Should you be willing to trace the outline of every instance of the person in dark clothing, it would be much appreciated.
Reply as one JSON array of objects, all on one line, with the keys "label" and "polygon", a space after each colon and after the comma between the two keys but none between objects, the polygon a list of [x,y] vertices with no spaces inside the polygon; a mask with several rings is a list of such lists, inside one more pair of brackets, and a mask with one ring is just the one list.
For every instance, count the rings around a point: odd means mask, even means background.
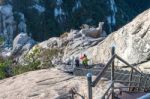
[{"label": "person in dark clothing", "polygon": [[75,66],[78,67],[79,67],[80,63],[79,59],[80,58],[76,57],[75,62]]}]

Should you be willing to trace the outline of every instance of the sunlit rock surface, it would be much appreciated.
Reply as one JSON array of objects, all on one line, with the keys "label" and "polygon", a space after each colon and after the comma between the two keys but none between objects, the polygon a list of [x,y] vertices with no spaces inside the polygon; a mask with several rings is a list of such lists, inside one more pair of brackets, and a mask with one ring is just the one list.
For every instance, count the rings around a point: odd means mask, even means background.
[{"label": "sunlit rock surface", "polygon": [[[25,73],[17,76],[2,80],[0,80],[0,98],[3,99],[72,99],[72,94],[73,90],[75,92],[74,97],[74,99],[87,99],[87,91],[88,93],[87,86],[87,78],[85,77],[80,76],[76,77],[65,73],[56,69],[47,69],[43,70],[35,71]],[[96,87],[94,88],[93,89],[93,98],[95,99],[99,99],[104,93],[107,89],[110,84],[110,81],[107,81],[105,78],[105,81],[100,81]],[[117,86],[122,86],[124,85],[118,84],[114,85]]]},{"label": "sunlit rock surface", "polygon": [[136,17],[133,21],[129,23],[120,29],[118,31],[114,32],[107,37],[103,42],[101,42],[97,45],[86,50],[85,49],[85,53],[89,54],[88,57],[92,58],[95,63],[100,63],[98,62],[105,63],[106,63],[111,56],[111,49],[112,45],[115,45],[116,49],[116,53],[131,64],[136,64],[147,61],[150,59],[150,22],[150,9],[149,9]]}]

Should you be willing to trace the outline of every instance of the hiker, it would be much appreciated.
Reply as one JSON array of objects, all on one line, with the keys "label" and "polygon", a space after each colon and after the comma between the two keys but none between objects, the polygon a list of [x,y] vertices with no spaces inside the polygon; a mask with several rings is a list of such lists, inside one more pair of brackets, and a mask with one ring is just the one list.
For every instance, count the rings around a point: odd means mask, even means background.
[{"label": "hiker", "polygon": [[85,54],[80,58],[82,61],[82,63],[86,69],[88,67],[88,63],[89,59],[88,59],[86,54]]},{"label": "hiker", "polygon": [[79,67],[80,62],[78,57],[76,57],[75,62],[75,66],[78,67]]}]

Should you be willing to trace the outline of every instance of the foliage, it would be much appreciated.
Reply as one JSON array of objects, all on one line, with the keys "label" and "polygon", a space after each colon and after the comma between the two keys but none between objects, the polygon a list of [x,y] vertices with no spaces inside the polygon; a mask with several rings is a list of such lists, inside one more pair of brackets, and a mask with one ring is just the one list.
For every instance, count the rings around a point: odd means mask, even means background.
[{"label": "foliage", "polygon": [[1,35],[0,37],[0,44],[1,46],[4,42],[4,39]]},{"label": "foliage", "polygon": [[[38,46],[37,46],[33,49],[32,53],[31,53],[26,57],[27,59],[26,61],[29,63],[25,65],[16,65],[13,69],[14,76],[15,75],[21,74],[25,72],[37,70],[42,69],[53,67],[55,66],[52,65],[52,61],[51,60],[53,59],[54,55],[55,57],[59,55],[58,54],[60,51],[57,49],[42,49]],[[40,61],[39,57],[42,58]]]},{"label": "foliage", "polygon": [[6,60],[1,57],[0,58],[0,79],[6,78],[7,74],[6,76],[6,72],[5,69],[11,67],[9,66],[13,63],[12,62],[10,59],[6,59]]},{"label": "foliage", "polygon": [[13,71],[14,75],[22,74],[23,73],[31,71],[38,70],[39,69],[38,66],[40,63],[37,62],[35,63],[24,65],[15,65],[17,66],[13,67]]},{"label": "foliage", "polygon": [[17,64],[13,66],[13,71],[14,75],[16,75],[21,74],[25,72],[37,70],[42,69],[38,66],[42,63],[38,60],[40,53],[39,55],[40,51],[38,46],[34,46],[36,47],[31,51],[33,52],[31,52],[26,56],[25,57],[26,64],[22,65],[21,64]]},{"label": "foliage", "polygon": [[27,65],[29,65],[34,68],[37,69],[41,69],[46,68],[53,67],[53,66],[52,62],[53,58],[57,57],[59,53],[60,53],[62,52],[58,49],[52,48],[54,49],[48,49],[40,48],[39,46],[35,46],[33,49],[25,58]]},{"label": "foliage", "polygon": [[[12,58],[5,59],[2,57],[0,57],[0,79],[5,79],[3,78],[9,77],[15,75],[21,74],[26,72],[31,71],[42,69],[54,67],[54,64],[53,66],[52,61],[53,59],[58,57],[60,53],[62,53],[60,49],[55,48],[51,49],[46,49],[38,47],[40,46],[35,46],[30,53],[25,56],[25,64],[21,65],[22,64],[16,64],[13,60]],[[9,72],[12,74],[8,75],[8,73],[7,71],[6,73],[6,69],[12,70]]]},{"label": "foliage", "polygon": [[52,65],[52,60],[55,58],[59,58],[60,56],[58,55],[62,52],[60,51],[62,50],[54,48],[52,49],[42,49],[41,56],[39,57],[42,57],[42,63],[43,61],[42,66],[42,68],[48,68],[50,66],[54,67],[53,63]]},{"label": "foliage", "polygon": [[[76,0],[63,0],[63,5],[61,6],[64,11],[65,13],[66,11],[66,19],[64,19],[64,22],[60,23],[56,20],[58,19],[54,17],[54,10],[56,6],[56,0],[38,0],[38,3],[37,0],[12,0],[13,2],[14,7],[14,12],[20,12],[24,13],[26,20],[27,27],[28,33],[31,33],[33,38],[38,41],[42,41],[51,37],[55,36],[59,36],[66,31],[68,31],[71,29],[79,29],[79,28],[82,24],[86,24],[94,26],[99,25],[97,24],[101,21],[107,23],[107,16],[108,16],[112,13],[110,9],[109,0],[80,0],[81,2],[82,7],[73,11],[73,7],[75,6]],[[116,3],[118,11],[117,11],[116,15],[116,19],[117,23],[115,28],[113,29],[115,30],[121,27],[130,21],[137,15],[143,11],[149,8],[150,4],[150,0],[114,0]],[[43,13],[39,13],[38,10],[33,8],[33,4],[34,6],[36,4],[45,7],[45,11]],[[106,24],[105,23],[104,27],[107,32],[108,25]]]},{"label": "foliage", "polygon": [[35,69],[39,69],[39,67],[37,67],[41,64],[39,60],[38,59],[41,51],[39,47],[40,46],[35,46],[31,52],[28,52],[30,53],[25,56],[26,66],[27,64],[26,68],[28,66]]}]

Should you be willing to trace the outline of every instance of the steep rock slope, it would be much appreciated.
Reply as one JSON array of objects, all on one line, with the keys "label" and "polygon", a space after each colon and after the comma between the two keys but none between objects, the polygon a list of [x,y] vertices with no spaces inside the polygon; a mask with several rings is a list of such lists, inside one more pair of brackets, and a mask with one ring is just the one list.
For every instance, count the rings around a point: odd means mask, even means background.
[{"label": "steep rock slope", "polygon": [[[79,55],[85,51],[87,49],[98,44],[100,42],[104,40],[106,36],[106,32],[103,30],[102,25],[103,27],[103,22],[100,22],[98,27],[97,28],[89,27],[88,26],[80,30],[72,30],[68,33],[66,33],[62,35],[59,37],[53,37],[48,40],[42,42],[36,45],[31,49],[29,53],[32,52],[38,45],[38,49],[42,49],[41,52],[44,52],[44,49],[49,50],[47,49],[61,50],[61,54],[60,52],[55,58],[54,56],[54,63],[58,63],[58,61],[64,62],[68,62],[73,59],[75,59],[75,57]],[[48,53],[45,55],[50,55],[50,53]]]},{"label": "steep rock slope", "polygon": [[63,54],[60,55],[62,59],[63,62],[67,62],[71,60],[73,60],[77,57],[79,57],[83,54],[87,54],[87,55],[90,60],[89,62],[92,63],[101,63],[105,64],[109,59],[111,56],[111,55],[110,51],[112,46],[116,46],[116,53],[131,64],[138,64],[144,62],[149,61],[150,57],[150,43],[149,45],[150,37],[150,9],[149,9],[144,12],[136,17],[134,20],[118,30],[119,31],[114,32],[106,37],[101,34],[105,34],[104,31],[99,32],[99,36],[96,38],[86,35],[91,29],[97,30],[97,28],[90,28],[85,31],[82,29],[79,31],[70,31],[70,33],[66,34],[65,34],[59,38],[51,38],[47,41],[40,44],[38,45],[42,47],[46,47],[50,49],[55,48],[62,49]]},{"label": "steep rock slope", "polygon": [[110,57],[111,56],[110,49],[112,45],[115,45],[116,47],[116,53],[122,57],[127,61],[132,64],[135,64],[147,61],[150,59],[150,22],[150,9],[149,9],[144,12],[136,17],[133,21],[123,27],[117,31],[109,35],[104,41],[99,43],[99,44],[94,47],[89,48],[85,53],[90,53],[89,57],[91,57],[92,58],[94,62],[99,63],[99,62],[104,63],[106,63]]}]

